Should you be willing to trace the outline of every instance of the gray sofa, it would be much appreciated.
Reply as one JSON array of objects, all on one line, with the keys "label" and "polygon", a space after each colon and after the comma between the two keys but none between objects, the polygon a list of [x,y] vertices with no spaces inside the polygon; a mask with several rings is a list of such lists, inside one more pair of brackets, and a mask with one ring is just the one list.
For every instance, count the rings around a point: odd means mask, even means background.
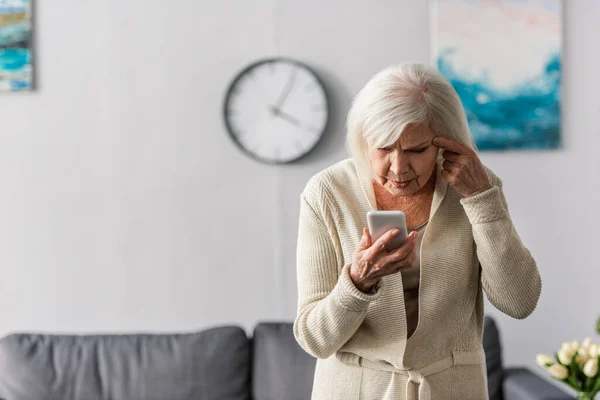
[{"label": "gray sofa", "polygon": [[[315,359],[306,354],[295,342],[291,323],[262,323],[257,325],[250,339],[240,327],[219,327],[196,333],[177,334],[99,335],[77,336],[30,334],[13,334],[0,339],[0,400],[262,400],[305,400],[310,398]],[[524,368],[503,369],[499,333],[493,320],[487,316],[485,323],[484,347],[486,353],[490,398],[494,400],[556,400],[573,398]]]}]

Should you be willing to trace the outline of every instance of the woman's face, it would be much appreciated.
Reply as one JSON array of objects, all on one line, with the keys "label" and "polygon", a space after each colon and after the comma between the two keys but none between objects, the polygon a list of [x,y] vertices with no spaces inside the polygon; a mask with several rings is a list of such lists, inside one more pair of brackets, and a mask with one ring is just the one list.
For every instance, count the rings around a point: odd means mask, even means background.
[{"label": "woman's face", "polygon": [[435,170],[438,153],[438,148],[432,144],[432,139],[437,135],[422,124],[407,128],[401,135],[397,142],[387,148],[373,148],[369,143],[369,155],[372,171],[376,181],[388,190],[392,195],[403,196],[414,194],[426,185]]}]

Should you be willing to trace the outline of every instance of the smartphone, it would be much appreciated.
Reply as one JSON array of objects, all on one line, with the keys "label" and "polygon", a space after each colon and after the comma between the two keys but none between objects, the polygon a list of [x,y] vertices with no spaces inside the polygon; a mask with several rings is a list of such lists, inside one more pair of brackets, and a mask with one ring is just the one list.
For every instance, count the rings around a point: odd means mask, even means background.
[{"label": "smartphone", "polygon": [[367,213],[367,217],[368,227],[373,243],[390,230],[399,228],[400,232],[386,248],[386,251],[392,251],[398,249],[406,241],[408,236],[405,214],[401,211],[372,210]]}]

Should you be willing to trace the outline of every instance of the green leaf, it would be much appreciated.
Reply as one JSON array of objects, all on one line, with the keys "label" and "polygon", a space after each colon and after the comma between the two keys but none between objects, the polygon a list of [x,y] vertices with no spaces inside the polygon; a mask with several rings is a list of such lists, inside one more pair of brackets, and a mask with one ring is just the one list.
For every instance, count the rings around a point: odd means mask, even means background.
[{"label": "green leaf", "polygon": [[567,378],[571,384],[572,387],[577,390],[582,390],[581,385],[579,381],[575,376],[571,375],[570,374]]},{"label": "green leaf", "polygon": [[586,392],[590,392],[593,388],[594,384],[594,378],[586,377],[584,386],[583,390]]},{"label": "green leaf", "polygon": [[583,390],[584,384],[584,382],[582,378],[582,372],[579,367],[576,361],[577,354],[578,352],[576,351],[573,356],[571,360],[571,363],[569,367],[569,376],[573,378],[577,383],[577,384],[576,388],[579,390]]},{"label": "green leaf", "polygon": [[592,392],[595,392],[593,393],[600,391],[600,378],[598,378],[598,374],[595,379],[596,379],[595,384],[593,386]]}]

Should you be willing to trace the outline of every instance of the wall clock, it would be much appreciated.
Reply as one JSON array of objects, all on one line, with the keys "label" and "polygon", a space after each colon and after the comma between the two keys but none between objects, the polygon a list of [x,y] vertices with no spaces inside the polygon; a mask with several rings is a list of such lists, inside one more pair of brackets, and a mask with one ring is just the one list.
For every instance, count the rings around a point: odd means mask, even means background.
[{"label": "wall clock", "polygon": [[328,124],[330,115],[328,95],[322,82],[315,72],[307,66],[297,61],[284,58],[271,58],[258,61],[245,68],[234,78],[227,91],[223,109],[224,121],[228,132],[232,139],[245,153],[262,162],[272,164],[281,164],[293,162],[303,157],[315,148],[324,135]]}]

